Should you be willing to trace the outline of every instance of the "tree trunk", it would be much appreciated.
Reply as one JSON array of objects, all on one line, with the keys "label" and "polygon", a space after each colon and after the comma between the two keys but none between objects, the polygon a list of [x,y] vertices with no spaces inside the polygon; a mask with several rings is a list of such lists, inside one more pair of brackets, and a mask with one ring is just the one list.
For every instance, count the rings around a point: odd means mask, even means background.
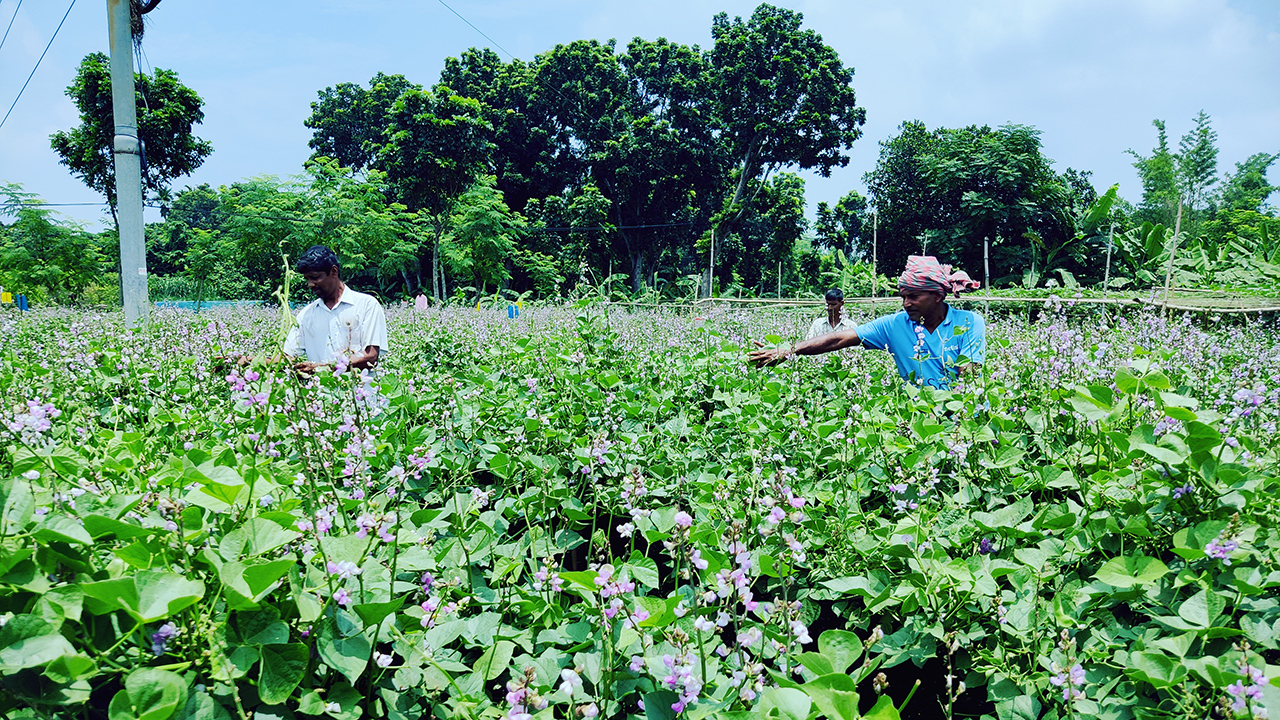
[{"label": "tree trunk", "polygon": [[643,279],[644,255],[643,251],[632,255],[632,284],[634,293],[639,294],[644,286]]}]

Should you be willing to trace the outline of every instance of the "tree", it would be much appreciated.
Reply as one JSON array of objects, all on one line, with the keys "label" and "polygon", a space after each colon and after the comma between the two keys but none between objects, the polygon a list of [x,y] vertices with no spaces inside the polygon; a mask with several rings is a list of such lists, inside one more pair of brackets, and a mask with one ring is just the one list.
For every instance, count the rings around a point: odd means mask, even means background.
[{"label": "tree", "polygon": [[1157,143],[1150,156],[1144,157],[1131,149],[1126,152],[1135,158],[1134,167],[1138,173],[1143,189],[1143,197],[1139,207],[1139,219],[1150,222],[1172,226],[1178,198],[1177,163],[1175,156],[1169,149],[1166,126],[1163,120],[1153,120],[1152,124],[1157,128]]},{"label": "tree", "polygon": [[560,194],[580,179],[583,171],[581,159],[572,152],[566,134],[555,130],[549,118],[553,109],[547,99],[557,99],[555,86],[539,93],[535,78],[538,62],[529,63],[516,59],[504,64],[494,50],[470,48],[458,58],[446,57],[439,84],[461,96],[480,100],[485,120],[492,126],[492,169],[498,189],[511,209],[520,213],[530,200]]},{"label": "tree", "polygon": [[509,267],[525,226],[523,217],[511,211],[504,202],[501,191],[496,189],[496,179],[492,176],[483,176],[456,202],[451,220],[451,230],[442,243],[446,257],[450,258],[456,272],[471,272],[474,286],[484,293],[488,285],[501,286],[511,277]]},{"label": "tree", "polygon": [[0,216],[14,217],[14,222],[7,226],[0,224],[0,284],[10,291],[27,292],[37,289],[53,302],[74,303],[80,301],[87,286],[97,280],[102,270],[101,255],[91,236],[78,227],[56,222],[53,213],[33,194],[23,191],[19,184],[0,184]]},{"label": "tree", "polygon": [[867,199],[855,190],[851,190],[833,206],[821,201],[817,206],[815,228],[817,239],[820,245],[826,248],[843,250],[849,257],[860,258],[869,255],[870,237],[864,237],[864,230],[870,222],[867,217]]},{"label": "tree", "polygon": [[380,149],[386,141],[385,135],[390,125],[392,110],[396,102],[406,91],[423,89],[400,75],[389,75],[379,72],[370,80],[368,90],[355,83],[342,83],[319,91],[319,99],[311,104],[311,114],[303,124],[314,131],[308,144],[314,151],[312,158],[329,157],[338,161],[342,166],[362,170],[374,165]]},{"label": "tree", "polygon": [[845,68],[835,51],[813,30],[801,30],[802,14],[762,3],[747,21],[720,13],[713,19],[711,60],[716,120],[733,166],[733,182],[723,201],[709,237],[713,255],[716,241],[741,219],[752,199],[747,193],[748,188],[760,188],[771,173],[786,166],[814,170],[824,177],[849,162],[845,152],[860,135],[866,111],[857,105],[852,83],[853,70]]},{"label": "tree", "polygon": [[922,235],[935,225],[932,190],[926,177],[924,160],[938,143],[938,134],[930,132],[921,121],[908,121],[900,125],[898,135],[881,142],[876,168],[864,175],[871,203],[877,210],[880,233],[877,272],[892,276],[900,272],[910,254],[919,254]]},{"label": "tree", "polygon": [[409,90],[398,99],[392,109],[386,144],[381,148],[376,162],[387,174],[387,179],[395,196],[412,211],[421,212],[429,221],[434,232],[431,256],[432,290],[436,298],[444,297],[444,279],[439,259],[439,245],[450,215],[458,198],[475,180],[488,162],[492,147],[490,139],[492,128],[483,116],[483,108],[479,101],[455,95],[448,87],[438,86],[431,91]]},{"label": "tree", "polygon": [[780,266],[784,276],[794,270],[796,244],[807,229],[807,222],[804,216],[804,180],[795,173],[783,172],[776,175],[762,188],[751,188],[756,200],[747,210],[724,241],[723,265],[742,287],[760,294],[772,294],[777,287]]},{"label": "tree", "polygon": [[1270,184],[1267,177],[1268,170],[1280,158],[1280,154],[1258,153],[1251,156],[1243,163],[1236,163],[1236,172],[1227,174],[1220,194],[1220,205],[1228,209],[1264,212],[1269,195],[1280,188]]},{"label": "tree", "polygon": [[708,65],[698,49],[661,39],[650,41],[634,39],[620,60],[630,91],[623,96],[625,119],[620,135],[599,145],[592,156],[591,177],[612,202],[613,219],[631,268],[632,291],[640,291],[664,254],[676,254],[680,245],[689,244],[709,219],[727,174],[710,121]]},{"label": "tree", "polygon": [[928,130],[920,122],[905,123],[899,136],[883,143],[877,167],[865,177],[873,204],[878,208],[881,233],[880,271],[891,276],[899,271],[908,256],[925,250],[975,273],[984,263],[984,239],[990,240],[993,277],[1036,268],[1043,277],[1046,259],[1064,257],[1062,250],[1075,236],[1072,205],[1088,195],[1087,180],[1076,174],[1065,180],[1052,171],[1051,162],[1042,155],[1038,130],[1024,125]]},{"label": "tree", "polygon": [[[171,181],[195,171],[212,151],[212,144],[193,135],[193,126],[203,121],[203,101],[195,91],[182,84],[175,72],[158,67],[152,76],[135,74],[138,132],[143,145],[143,187],[154,201],[166,195]],[[101,53],[93,53],[82,59],[75,79],[66,91],[80,112],[80,125],[68,131],[58,131],[51,136],[51,143],[61,162],[92,189],[104,195],[114,216],[116,203],[114,168],[114,129],[109,58]]]},{"label": "tree", "polygon": [[1209,117],[1202,109],[1195,119],[1195,127],[1181,138],[1179,145],[1179,152],[1176,157],[1177,173],[1181,191],[1187,199],[1187,204],[1192,211],[1198,210],[1209,188],[1216,183],[1217,160],[1218,150],[1216,146],[1217,134],[1211,129]]}]

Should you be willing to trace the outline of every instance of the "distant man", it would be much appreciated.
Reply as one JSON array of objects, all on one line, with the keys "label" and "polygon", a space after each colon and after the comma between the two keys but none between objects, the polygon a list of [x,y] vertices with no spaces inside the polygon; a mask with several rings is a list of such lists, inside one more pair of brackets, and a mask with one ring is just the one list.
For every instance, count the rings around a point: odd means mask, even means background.
[{"label": "distant man", "polygon": [[758,349],[749,354],[749,360],[759,366],[775,365],[793,354],[815,355],[859,345],[872,349],[886,349],[893,357],[901,377],[917,384],[945,388],[963,372],[984,361],[986,344],[984,319],[975,313],[950,307],[945,301],[948,293],[958,293],[976,290],[980,284],[961,271],[952,272],[950,265],[941,265],[933,256],[911,256],[899,280],[899,291],[904,309],[896,314],[883,316],[853,329],[845,329],[805,340],[790,348],[765,349],[757,342]]},{"label": "distant man", "polygon": [[310,372],[323,365],[335,365],[343,361],[349,367],[358,369],[373,368],[387,345],[386,319],[383,309],[375,298],[347,287],[341,280],[338,258],[330,248],[318,245],[310,247],[298,260],[294,268],[306,278],[308,286],[318,297],[296,315],[297,327],[291,330],[284,347],[285,354],[296,358],[305,356],[306,360],[294,366],[300,371]]},{"label": "distant man", "polygon": [[825,294],[826,315],[815,319],[809,329],[805,339],[809,339],[844,329],[856,329],[856,324],[843,314],[844,296],[841,288],[831,288]]}]

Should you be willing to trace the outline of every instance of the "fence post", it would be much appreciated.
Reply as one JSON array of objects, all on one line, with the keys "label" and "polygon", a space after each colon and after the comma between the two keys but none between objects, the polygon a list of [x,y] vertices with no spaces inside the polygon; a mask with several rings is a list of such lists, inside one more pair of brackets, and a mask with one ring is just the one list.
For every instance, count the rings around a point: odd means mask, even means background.
[{"label": "fence post", "polygon": [[984,279],[986,300],[984,306],[984,314],[989,315],[990,285],[989,272],[989,238],[984,235]]},{"label": "fence post", "polygon": [[1175,224],[1175,230],[1169,250],[1169,258],[1167,264],[1163,306],[1163,313],[1167,318],[1168,312],[1168,304],[1171,287],[1171,282],[1174,258],[1179,240],[1181,219],[1182,215],[1182,206],[1181,197],[1179,194],[1178,203],[1178,209]]}]

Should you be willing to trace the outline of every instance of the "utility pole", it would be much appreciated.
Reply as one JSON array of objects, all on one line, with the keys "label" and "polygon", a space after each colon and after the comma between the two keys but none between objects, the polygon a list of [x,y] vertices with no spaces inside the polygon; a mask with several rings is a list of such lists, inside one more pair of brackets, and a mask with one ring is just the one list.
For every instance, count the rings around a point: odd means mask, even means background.
[{"label": "utility pole", "polygon": [[148,283],[146,263],[141,176],[140,143],[137,127],[135,81],[132,58],[133,40],[131,25],[130,0],[107,0],[111,63],[111,76],[114,123],[114,156],[120,253],[120,277],[126,326],[134,329],[146,324],[149,314]]}]

